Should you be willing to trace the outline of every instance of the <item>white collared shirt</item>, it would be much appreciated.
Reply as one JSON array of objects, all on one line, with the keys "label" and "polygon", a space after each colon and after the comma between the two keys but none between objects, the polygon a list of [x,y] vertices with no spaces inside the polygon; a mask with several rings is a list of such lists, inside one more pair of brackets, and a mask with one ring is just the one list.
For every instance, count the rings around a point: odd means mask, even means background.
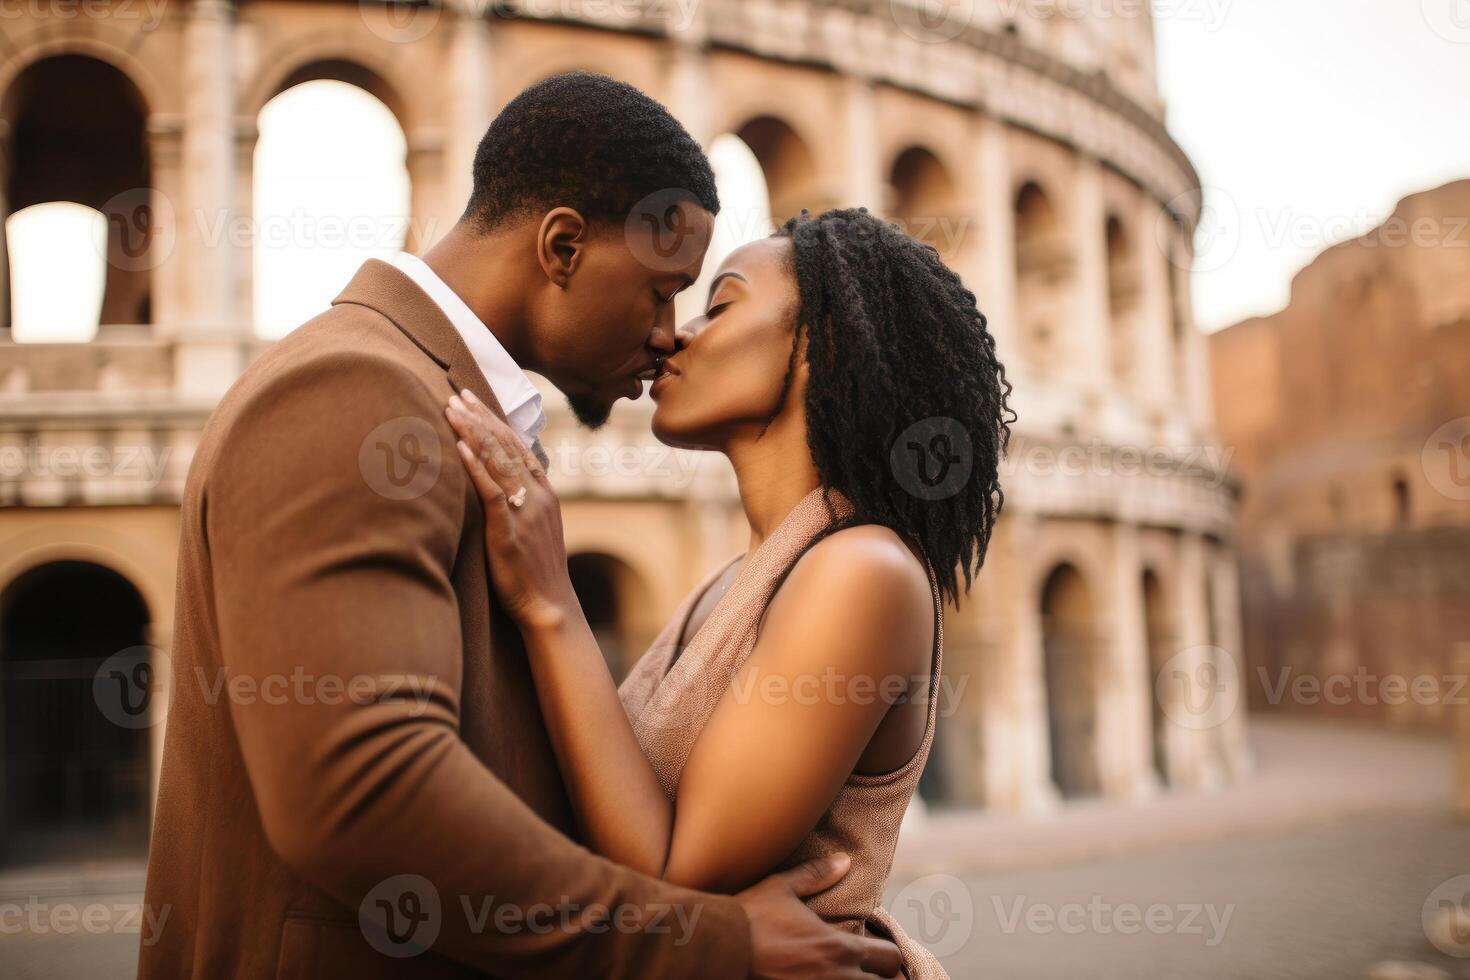
[{"label": "white collared shirt", "polygon": [[459,333],[513,428],[529,448],[534,444],[546,423],[541,394],[492,333],[464,302],[421,258],[401,251],[390,262],[412,279],[436,304]]}]

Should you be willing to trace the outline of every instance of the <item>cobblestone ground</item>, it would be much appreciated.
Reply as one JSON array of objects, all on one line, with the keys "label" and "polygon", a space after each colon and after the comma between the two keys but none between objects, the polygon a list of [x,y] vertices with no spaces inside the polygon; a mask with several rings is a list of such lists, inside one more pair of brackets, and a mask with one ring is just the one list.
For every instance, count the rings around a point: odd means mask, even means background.
[{"label": "cobblestone ground", "polygon": [[1442,814],[1359,816],[1345,823],[1242,840],[1177,846],[1105,861],[1037,870],[955,876],[936,874],[892,883],[886,903],[905,927],[936,951],[955,980],[1368,980],[1370,968],[1384,961],[1417,962],[1444,972],[1426,977],[1470,978],[1470,961],[1441,954],[1428,940],[1422,920],[1423,905],[1438,885],[1470,871],[1470,826]]}]

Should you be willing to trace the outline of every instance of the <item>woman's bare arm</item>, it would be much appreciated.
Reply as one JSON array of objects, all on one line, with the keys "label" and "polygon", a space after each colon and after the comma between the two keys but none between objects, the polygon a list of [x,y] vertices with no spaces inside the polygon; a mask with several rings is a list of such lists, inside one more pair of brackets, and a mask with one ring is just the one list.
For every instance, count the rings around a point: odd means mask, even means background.
[{"label": "woman's bare arm", "polygon": [[[585,841],[597,853],[649,874],[703,890],[734,892],[760,878],[787,857],[830,805],[895,701],[906,694],[915,674],[927,677],[934,611],[926,574],[894,532],[870,526],[840,530],[817,543],[798,561],[773,600],[754,651],[732,682],[694,745],[673,803],[667,800],[631,729],[600,650],[568,583],[559,519],[550,520],[544,480],[536,481],[538,495],[516,510],[503,502],[518,478],[486,469],[495,454],[474,446],[466,454],[466,464],[487,505],[487,540],[495,581],[523,633],[543,714]],[[497,451],[502,464],[522,447],[504,442]]]}]

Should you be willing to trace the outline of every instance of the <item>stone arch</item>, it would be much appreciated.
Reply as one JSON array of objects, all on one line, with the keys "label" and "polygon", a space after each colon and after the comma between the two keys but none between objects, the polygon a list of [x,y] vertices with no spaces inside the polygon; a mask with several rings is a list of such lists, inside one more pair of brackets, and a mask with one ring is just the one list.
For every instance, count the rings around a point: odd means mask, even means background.
[{"label": "stone arch", "polygon": [[1065,562],[1054,565],[1045,577],[1038,599],[1042,628],[1043,675],[1045,680],[1051,779],[1064,799],[1094,795],[1101,791],[1097,732],[1099,667],[1094,623],[1096,610],[1091,589],[1076,566]]},{"label": "stone arch", "polygon": [[959,223],[963,220],[958,184],[951,170],[931,148],[913,143],[894,156],[888,172],[889,199],[885,207],[886,212],[911,235],[935,247],[948,262],[957,251],[963,230]]},{"label": "stone arch", "polygon": [[772,220],[777,226],[806,208],[815,213],[825,209],[827,203],[819,185],[819,173],[815,157],[810,144],[791,123],[777,115],[757,115],[748,119],[733,130],[733,134],[745,142],[760,163],[766,182]]},{"label": "stone arch", "polygon": [[[147,65],[129,50],[135,40],[134,36],[97,19],[79,18],[77,22],[91,24],[92,34],[55,34],[49,31],[26,44],[23,40],[0,61],[0,106],[9,101],[10,90],[19,76],[37,62],[62,55],[76,55],[88,57],[108,64],[124,76],[139,93],[142,102],[148,112],[155,113],[173,108],[165,89]],[[0,118],[9,119],[1,107]]]},{"label": "stone arch", "polygon": [[1046,368],[1058,359],[1064,339],[1061,333],[1067,321],[1067,307],[1075,277],[1074,250],[1066,238],[1061,217],[1051,195],[1038,181],[1028,180],[1020,185],[1013,199],[1016,266],[1016,297],[1023,355],[1039,368]]},{"label": "stone arch", "polygon": [[653,604],[652,592],[643,576],[629,563],[610,553],[599,551],[578,551],[568,555],[568,567],[576,594],[615,680],[620,681],[655,638],[647,619]]},{"label": "stone arch", "polygon": [[[325,307],[366,258],[388,259],[399,249],[423,245],[414,234],[433,227],[415,183],[409,133],[404,128],[405,116],[394,89],[380,76],[360,64],[331,60],[304,63],[281,79],[282,89],[260,109],[259,135],[250,165],[251,211],[262,230],[255,243],[252,278],[254,330],[263,337],[279,337]],[[322,229],[322,234],[281,236],[278,223],[301,213]],[[304,132],[300,121],[322,104],[338,108],[323,126]],[[356,123],[331,135],[324,130],[349,119]],[[354,183],[375,188],[368,198],[353,190]],[[315,140],[314,152],[304,154],[298,142]],[[360,141],[361,153],[351,146]]]},{"label": "stone arch", "polygon": [[151,725],[158,715],[152,700],[159,689],[151,673],[160,667],[147,645],[153,619],[142,593],[129,579],[104,563],[59,559],[33,564],[0,588],[0,723],[3,727],[3,763],[0,767],[2,861],[124,857],[137,857],[146,851],[151,799]]},{"label": "stone arch", "polygon": [[430,124],[430,115],[416,99],[428,98],[426,94],[414,95],[425,86],[415,86],[412,79],[401,77],[400,68],[376,47],[336,36],[302,40],[284,47],[270,60],[264,62],[253,83],[244,88],[237,112],[249,120],[256,119],[267,103],[285,91],[306,81],[333,80],[356,86],[371,94],[389,108],[406,134],[413,134]]},{"label": "stone arch", "polygon": [[1138,366],[1141,331],[1140,312],[1142,293],[1141,270],[1136,237],[1116,213],[1108,213],[1105,224],[1108,289],[1108,310],[1113,374],[1120,383],[1129,384],[1135,379]]},{"label": "stone arch", "polygon": [[[133,78],[110,62],[87,53],[61,52],[34,59],[10,78],[0,103],[0,115],[9,121],[11,146],[1,199],[4,205],[0,219],[37,204],[71,202],[100,213],[105,224],[103,253],[95,256],[102,286],[96,325],[151,323],[155,249],[166,246],[167,238],[155,220],[155,193],[147,133],[149,105]],[[11,324],[10,288],[27,289],[27,283],[14,283],[4,290],[4,325]]]}]

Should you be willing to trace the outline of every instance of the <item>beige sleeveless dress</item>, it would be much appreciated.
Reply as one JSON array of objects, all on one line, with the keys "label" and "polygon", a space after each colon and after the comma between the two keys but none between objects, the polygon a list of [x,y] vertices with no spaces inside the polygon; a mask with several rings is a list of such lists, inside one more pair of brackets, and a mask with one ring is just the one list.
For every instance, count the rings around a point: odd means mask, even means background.
[{"label": "beige sleeveless dress", "polygon": [[[689,596],[620,688],[620,696],[641,746],[670,801],[674,799],[682,771],[700,733],[739,668],[752,653],[763,614],[781,582],[800,556],[821,537],[843,526],[852,508],[834,492],[835,515],[831,514],[818,489],[803,499],[746,561],[705,622],[681,653],[676,645],[700,596],[735,560],[723,564]],[[926,729],[918,752],[900,768],[882,775],[851,774],[833,803],[783,867],[838,850],[851,854],[853,868],[835,887],[806,901],[823,919],[860,934],[870,931],[891,936],[903,954],[906,975],[913,980],[947,977],[934,956],[906,935],[880,903],[895,851],[900,824],[928,756],[935,731],[942,648],[940,595],[931,569],[929,577],[935,600],[936,628]]]}]

